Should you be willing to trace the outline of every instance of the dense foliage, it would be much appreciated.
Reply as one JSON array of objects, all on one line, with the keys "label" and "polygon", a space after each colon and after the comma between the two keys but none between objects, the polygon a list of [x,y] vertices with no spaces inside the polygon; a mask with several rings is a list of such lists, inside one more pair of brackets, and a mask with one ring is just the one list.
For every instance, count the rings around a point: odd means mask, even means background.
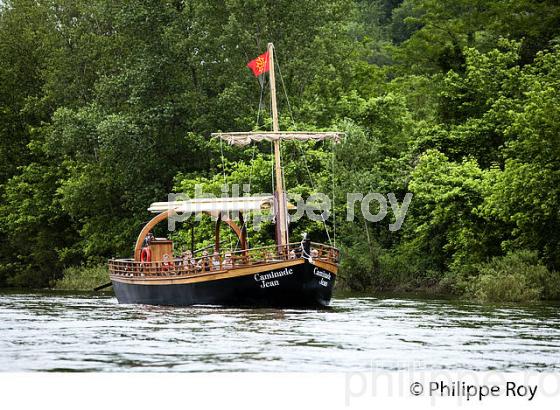
[{"label": "dense foliage", "polygon": [[[286,144],[282,150],[289,192],[307,197],[317,191],[335,195],[337,245],[344,249],[343,284],[355,289],[434,286],[486,300],[527,300],[559,297],[560,235],[560,4],[550,0],[403,0],[207,1],[5,0],[0,7],[0,286],[44,287],[76,265],[96,266],[108,257],[130,255],[135,236],[149,216],[146,209],[149,202],[165,200],[170,191],[191,193],[196,182],[217,193],[223,182],[251,183],[253,192],[270,192],[270,146],[264,143],[245,150],[223,146],[208,137],[212,131],[270,128],[267,87],[260,103],[261,87],[244,64],[264,51],[267,41],[275,42],[279,64],[279,102],[283,129],[338,129],[346,132],[345,142],[335,147],[328,143]],[[401,230],[390,231],[390,215],[382,222],[368,222],[356,207],[356,220],[346,221],[347,192],[394,194],[400,203],[408,191],[414,195]],[[328,240],[322,223],[302,220],[293,225],[294,237],[307,230],[317,240]],[[265,223],[261,230],[249,232],[252,243],[270,240],[273,227]],[[210,228],[203,222],[196,228],[196,245],[206,245]],[[174,234],[180,246],[186,246],[191,235],[187,228]],[[325,226],[333,236],[332,216]]]}]

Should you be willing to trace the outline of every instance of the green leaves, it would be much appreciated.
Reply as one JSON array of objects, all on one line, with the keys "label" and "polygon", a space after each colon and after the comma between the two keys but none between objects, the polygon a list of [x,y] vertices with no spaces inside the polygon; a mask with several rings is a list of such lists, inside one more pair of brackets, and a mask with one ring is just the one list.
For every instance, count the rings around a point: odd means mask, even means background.
[{"label": "green leaves", "polygon": [[[45,285],[68,265],[99,262],[112,255],[129,256],[136,235],[149,216],[145,208],[174,190],[191,194],[196,183],[218,195],[225,176],[226,183],[251,183],[253,192],[271,192],[270,146],[262,143],[243,151],[209,140],[210,132],[270,129],[268,84],[264,87],[260,108],[261,87],[244,66],[272,41],[276,46],[278,99],[282,129],[336,129],[346,132],[346,140],[334,148],[334,170],[338,241],[349,255],[344,270],[355,273],[356,288],[402,284],[433,285],[441,280],[459,283],[457,272],[511,251],[533,250],[551,271],[560,268],[559,166],[560,160],[560,52],[554,45],[560,35],[560,5],[534,0],[482,1],[478,0],[274,1],[179,2],[134,0],[120,4],[104,0],[51,0],[44,2],[9,0],[0,5],[0,240],[0,284]],[[284,144],[284,171],[289,191],[305,197],[317,191],[332,195],[333,160],[330,143]],[[386,224],[374,224],[364,220],[345,221],[346,192],[392,192],[400,199],[409,191],[415,194],[401,231],[389,232]],[[301,221],[293,225],[294,236],[305,230],[325,241],[323,224]],[[272,225],[250,235],[257,242],[271,240]],[[204,245],[212,234],[210,227],[200,227],[194,241]],[[183,245],[191,240],[186,230],[176,234]],[[475,271],[489,280],[498,273]],[[326,223],[332,233],[333,220]]]}]

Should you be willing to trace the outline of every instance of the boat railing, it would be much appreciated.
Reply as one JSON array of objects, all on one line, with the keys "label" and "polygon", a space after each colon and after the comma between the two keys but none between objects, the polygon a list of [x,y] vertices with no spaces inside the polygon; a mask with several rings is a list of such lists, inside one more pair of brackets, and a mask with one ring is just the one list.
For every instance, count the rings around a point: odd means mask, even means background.
[{"label": "boat railing", "polygon": [[330,246],[312,242],[309,256],[303,251],[301,243],[297,242],[281,247],[273,245],[258,247],[245,250],[229,251],[193,257],[177,257],[167,261],[143,262],[132,259],[110,259],[109,264],[109,270],[112,275],[128,277],[137,277],[178,276],[208,273],[241,268],[258,265],[299,259],[304,257],[332,263],[337,263],[339,259],[339,250]]}]

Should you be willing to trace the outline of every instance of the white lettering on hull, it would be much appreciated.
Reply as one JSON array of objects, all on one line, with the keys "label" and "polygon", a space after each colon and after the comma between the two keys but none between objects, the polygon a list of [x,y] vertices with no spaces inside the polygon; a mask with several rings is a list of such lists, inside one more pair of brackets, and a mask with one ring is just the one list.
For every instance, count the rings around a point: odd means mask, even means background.
[{"label": "white lettering on hull", "polygon": [[262,281],[260,288],[263,289],[263,288],[274,287],[279,285],[279,281],[277,280],[273,280],[275,281]]},{"label": "white lettering on hull", "polygon": [[293,275],[293,268],[286,268],[279,271],[273,271],[266,273],[258,273],[254,275],[255,282],[261,282],[260,288],[263,289],[265,288],[279,286],[279,280],[270,280],[286,276]]},{"label": "white lettering on hull", "polygon": [[331,273],[329,272],[324,271],[316,267],[315,267],[313,271],[314,275],[326,280],[331,280]]}]

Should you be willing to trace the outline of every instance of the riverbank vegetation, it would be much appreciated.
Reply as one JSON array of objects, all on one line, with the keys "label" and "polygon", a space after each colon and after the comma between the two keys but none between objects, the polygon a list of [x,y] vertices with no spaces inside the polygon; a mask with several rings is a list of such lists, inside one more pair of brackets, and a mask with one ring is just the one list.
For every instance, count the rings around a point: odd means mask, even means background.
[{"label": "riverbank vegetation", "polygon": [[[0,7],[0,286],[44,287],[65,275],[69,287],[77,265],[96,266],[112,256],[130,256],[135,237],[149,217],[146,207],[152,202],[165,200],[171,191],[192,194],[196,182],[213,192],[225,181],[251,183],[253,192],[270,192],[270,148],[266,143],[244,150],[223,146],[209,138],[210,131],[269,129],[267,93],[259,106],[261,86],[244,65],[265,50],[267,40],[275,43],[280,70],[281,129],[337,129],[347,133],[344,142],[333,148],[329,143],[285,144],[283,154],[288,190],[306,197],[318,190],[332,196],[331,174],[335,176],[336,244],[342,248],[344,285],[354,290],[434,288],[482,300],[529,300],[559,298],[560,232],[560,4],[552,1],[522,0],[325,0],[249,2],[243,0],[207,1],[7,0]],[[407,191],[414,195],[400,230],[389,230],[390,216],[379,222],[366,221],[356,203],[355,220],[347,221],[346,196],[348,192],[394,194],[401,203]],[[293,225],[294,238],[306,230],[317,241],[328,241],[322,223],[301,220]],[[271,236],[272,227],[265,224],[262,230],[249,232],[253,244]],[[201,227],[195,231],[196,246],[203,246],[209,229]],[[185,247],[191,233],[175,232],[179,245]],[[333,237],[333,216],[326,225]],[[371,214],[378,213],[372,201]]]},{"label": "riverbank vegetation", "polygon": [[71,291],[75,290],[82,291],[91,291],[98,286],[107,283],[109,274],[107,264],[99,264],[101,265],[85,266],[70,266],[64,269],[60,278],[49,284],[50,287],[56,290],[66,290]]}]

